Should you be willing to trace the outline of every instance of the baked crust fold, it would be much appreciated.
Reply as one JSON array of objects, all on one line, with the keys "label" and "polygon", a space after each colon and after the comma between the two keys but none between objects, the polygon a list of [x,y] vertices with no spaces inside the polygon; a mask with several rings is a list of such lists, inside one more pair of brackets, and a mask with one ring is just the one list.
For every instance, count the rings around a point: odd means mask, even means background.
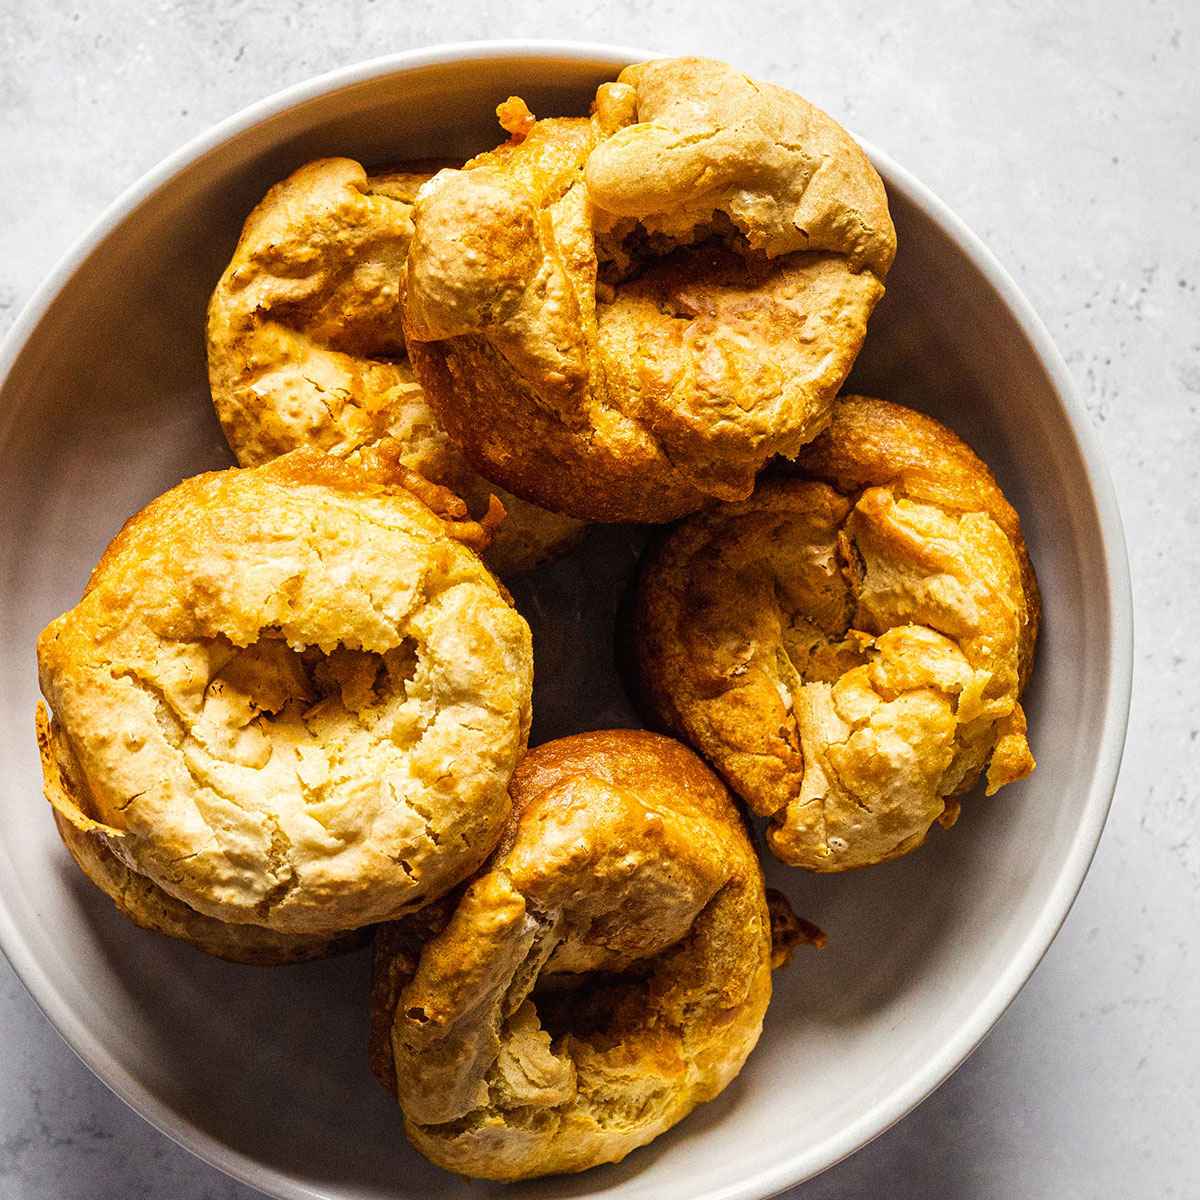
[{"label": "baked crust fold", "polygon": [[41,703],[36,712],[37,735],[42,762],[45,794],[54,808],[54,821],[62,842],[85,877],[111,899],[118,912],[141,928],[183,941],[212,956],[247,965],[274,966],[314,960],[358,948],[367,942],[367,929],[329,935],[286,934],[258,925],[229,923],[201,914],[163,890],[147,877],[129,869],[108,846],[104,827],[88,819],[74,800],[83,790],[69,745]]},{"label": "baked crust fold", "polygon": [[959,795],[971,789],[986,769],[988,795],[1034,769],[1019,698],[1031,671],[1039,617],[1038,589],[1016,516],[988,469],[960,439],[931,418],[882,400],[847,396],[836,403],[831,428],[800,453],[795,476],[764,480],[749,500],[695,515],[669,534],[643,565],[636,619],[640,673],[646,702],[658,721],[686,738],[715,766],[755,813],[771,818],[767,842],[783,861],[816,871],[838,871],[895,858],[921,844],[933,822],[954,823]]},{"label": "baked crust fold", "polygon": [[424,915],[380,929],[376,945],[372,1063],[385,1085],[398,1096],[413,1145],[437,1164],[470,1176],[509,1180],[579,1170],[624,1158],[718,1094],[738,1072],[758,1037],[770,994],[771,926],[759,864],[728,791],[694,754],[673,740],[642,731],[584,733],[545,744],[528,753],[512,779],[513,817],[495,856],[457,900],[423,924]]},{"label": "baked crust fold", "polygon": [[690,58],[658,60],[628,68],[598,91],[591,117],[535,120],[517,97],[498,109],[511,141],[455,170],[440,171],[419,193],[405,275],[404,320],[412,366],[446,429],[476,467],[525,499],[590,520],[657,522],[696,510],[710,499],[735,500],[750,494],[757,471],[773,454],[793,455],[828,423],[830,405],[856,357],[896,247],[882,183],[860,148],[837,123],[790,91],[752,81],[721,62]]},{"label": "baked crust fold", "polygon": [[406,480],[438,502],[438,492],[379,449],[345,461],[301,449],[258,468],[217,472],[188,479],[132,517],[106,550],[78,605],[45,628],[38,642],[39,681],[55,717],[45,732],[47,797],[70,826],[67,842],[79,860],[78,835],[99,845],[84,867],[95,879],[104,853],[201,917],[315,943],[417,909],[474,871],[493,848],[509,814],[508,781],[528,738],[532,669],[530,630],[495,579],[460,537],[479,545],[480,526],[443,520],[403,484]]}]

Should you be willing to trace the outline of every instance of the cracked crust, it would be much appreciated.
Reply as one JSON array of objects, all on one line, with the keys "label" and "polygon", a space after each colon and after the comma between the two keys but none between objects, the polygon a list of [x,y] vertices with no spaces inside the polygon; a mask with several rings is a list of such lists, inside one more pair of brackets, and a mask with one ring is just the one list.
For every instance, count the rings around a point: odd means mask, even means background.
[{"label": "cracked crust", "polygon": [[373,1067],[402,1105],[408,1136],[422,1153],[445,1168],[476,1177],[510,1180],[580,1170],[621,1159],[715,1096],[735,1077],[759,1036],[771,988],[771,924],[759,864],[728,791],[695,755],[674,740],[641,731],[610,731],[566,737],[531,750],[512,778],[513,819],[487,870],[468,885],[457,903],[417,929],[406,921],[379,931],[373,996]]},{"label": "cracked crust", "polygon": [[44,705],[39,704],[36,711],[37,737],[42,760],[45,794],[55,810],[54,820],[62,842],[84,875],[112,900],[119,913],[142,928],[183,941],[215,957],[247,965],[273,966],[314,960],[355,949],[366,943],[366,929],[328,935],[287,934],[255,925],[227,923],[201,914],[166,892],[148,878],[129,869],[109,847],[103,827],[91,821],[80,811],[74,798],[83,792],[77,765],[61,730],[52,723]]},{"label": "cracked crust", "polygon": [[404,322],[411,363],[444,425],[475,467],[525,499],[590,520],[655,522],[694,511],[711,498],[735,500],[750,494],[757,471],[773,454],[793,455],[826,425],[833,399],[855,359],[894,254],[895,238],[882,183],[858,145],[830,118],[785,89],[755,82],[719,62],[691,58],[659,60],[628,68],[598,91],[591,118],[534,120],[517,97],[497,110],[512,140],[457,170],[440,171],[419,193],[405,274]]},{"label": "cracked crust", "polygon": [[950,826],[958,815],[958,796],[972,788],[986,768],[988,795],[1034,769],[1019,698],[1031,671],[1039,617],[1038,590],[1016,515],[985,465],[943,425],[909,409],[872,398],[850,397],[837,401],[831,428],[800,455],[800,477],[765,480],[749,500],[694,516],[670,534],[644,564],[637,610],[637,641],[644,694],[659,722],[684,736],[711,761],[754,812],[771,818],[768,843],[781,860],[816,871],[838,871],[895,858],[921,844],[934,821]]},{"label": "cracked crust", "polygon": [[580,521],[535,507],[500,489],[472,470],[440,425],[405,360],[399,309],[399,279],[412,235],[412,207],[418,189],[438,165],[411,163],[405,168],[370,175],[353,159],[329,158],[308,163],[271,189],[247,219],[235,253],[209,301],[207,334],[209,375],[214,405],[230,446],[241,466],[256,466],[304,445],[340,456],[386,436],[402,444],[405,465],[462,496],[477,516],[487,509],[489,495],[496,493],[508,515],[484,557],[501,575],[521,572],[570,547],[583,530]]},{"label": "cracked crust", "polygon": [[70,805],[47,774],[47,794],[57,812],[131,871],[205,918],[311,939],[328,937],[419,908],[475,870],[494,846],[509,812],[507,783],[528,739],[532,666],[529,629],[485,567],[458,539],[479,537],[479,526],[444,521],[403,485],[405,479],[436,493],[380,450],[346,462],[301,449],[262,467],[218,472],[186,480],[131,519],[106,550],[77,606],[48,625],[37,643],[41,687],[53,710],[59,762],[70,761]]}]

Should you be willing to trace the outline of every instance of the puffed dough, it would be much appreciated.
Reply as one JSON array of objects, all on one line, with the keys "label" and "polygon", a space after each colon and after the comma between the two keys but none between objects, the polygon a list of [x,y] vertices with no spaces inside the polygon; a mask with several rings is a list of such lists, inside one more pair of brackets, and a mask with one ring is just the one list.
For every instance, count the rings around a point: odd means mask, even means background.
[{"label": "puffed dough", "polygon": [[444,426],[478,470],[535,503],[597,521],[664,521],[697,509],[711,498],[734,500],[750,494],[758,470],[772,454],[793,455],[828,423],[831,402],[855,359],[896,248],[883,185],[861,149],[837,123],[790,91],[750,80],[722,63],[686,57],[633,65],[599,89],[591,117],[535,120],[513,96],[497,110],[512,140],[457,170],[440,171],[418,194],[405,277],[404,321],[411,362]]},{"label": "puffed dough", "polygon": [[[301,449],[256,469],[235,469],[187,479],[132,518],[108,547],[77,606],[47,626],[38,643],[40,682],[55,719],[43,732],[47,796],[68,825],[67,842],[84,869],[136,920],[187,937],[188,914],[284,935],[258,940],[281,954],[297,939],[308,945],[421,907],[474,871],[493,848],[508,818],[507,780],[524,750],[529,729],[532,668],[530,630],[476,554],[459,542],[480,532],[474,523],[442,520],[403,483],[463,507],[401,466],[384,446],[348,462]],[[91,855],[81,854],[76,834],[99,843]],[[210,926],[187,939],[211,949]],[[114,882],[110,856],[134,877]]]},{"label": "puffed dough", "polygon": [[372,1066],[399,1099],[411,1142],[436,1164],[470,1176],[509,1180],[574,1171],[617,1160],[661,1134],[732,1081],[757,1041],[771,990],[771,929],[760,866],[726,787],[688,750],[671,739],[640,731],[610,731],[565,737],[529,752],[512,779],[513,818],[487,869],[429,924],[418,917],[381,930],[377,942]]},{"label": "puffed dough", "polygon": [[486,553],[487,562],[503,575],[523,571],[572,544],[583,530],[580,521],[535,507],[496,487],[471,469],[435,417],[406,363],[399,309],[400,276],[412,233],[412,206],[417,190],[436,167],[429,163],[370,175],[353,159],[329,158],[308,163],[271,189],[247,219],[235,253],[211,297],[208,314],[208,366],[213,402],[231,448],[241,466],[256,466],[302,446],[341,456],[385,436],[401,445],[403,464],[462,496],[474,512],[482,514],[494,492],[508,513]]},{"label": "puffed dough", "polygon": [[38,741],[42,759],[45,793],[54,809],[54,820],[62,842],[85,876],[112,900],[119,913],[142,928],[181,940],[211,955],[238,963],[266,966],[281,965],[325,957],[361,946],[366,939],[366,929],[328,935],[287,934],[257,925],[227,923],[199,913],[163,890],[149,878],[129,869],[107,846],[102,827],[81,812],[75,799],[84,791],[66,739],[51,721],[44,705],[39,704],[36,712]]},{"label": "puffed dough", "polygon": [[768,844],[783,861],[817,871],[837,871],[892,859],[921,844],[933,823],[953,824],[959,801],[986,769],[988,794],[1034,769],[1019,698],[1031,670],[1039,616],[1038,590],[1016,515],[985,465],[951,432],[927,416],[883,401],[851,396],[836,403],[832,427],[799,455],[800,476],[763,481],[751,499],[693,516],[665,539],[643,567],[637,614],[638,651],[646,699],[659,720],[701,751],[756,813],[770,817]]}]

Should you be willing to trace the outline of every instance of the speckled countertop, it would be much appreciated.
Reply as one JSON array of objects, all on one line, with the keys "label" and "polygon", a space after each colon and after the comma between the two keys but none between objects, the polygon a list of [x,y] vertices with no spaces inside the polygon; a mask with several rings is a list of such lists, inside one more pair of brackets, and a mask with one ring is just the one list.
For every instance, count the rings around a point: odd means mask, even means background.
[{"label": "speckled countertop", "polygon": [[[494,37],[572,37],[723,56],[756,75],[792,85],[890,152],[942,196],[992,247],[1033,301],[1065,355],[1112,467],[1131,545],[1138,641],[1133,717],[1122,777],[1109,827],[1078,903],[1040,969],[982,1047],[940,1091],[886,1136],[792,1196],[986,1199],[1200,1196],[1200,625],[1200,6],[1163,2],[856,3],[751,1],[724,7],[665,2],[551,6],[525,2],[259,0],[62,3],[0,0],[0,333],[63,251],[117,193],[184,140],[261,95],[339,64],[437,41]],[[253,1194],[178,1149],[115,1099],[74,1058],[0,959],[0,1200],[248,1200]]]}]

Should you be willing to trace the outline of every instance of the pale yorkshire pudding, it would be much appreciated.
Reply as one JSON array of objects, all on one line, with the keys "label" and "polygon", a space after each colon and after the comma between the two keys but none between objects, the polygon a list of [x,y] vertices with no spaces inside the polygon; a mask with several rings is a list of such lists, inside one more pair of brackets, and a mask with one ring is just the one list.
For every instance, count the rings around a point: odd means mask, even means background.
[{"label": "pale yorkshire pudding", "polygon": [[857,354],[895,251],[895,237],[881,181],[857,143],[833,120],[790,91],[751,80],[720,62],[686,57],[633,65],[598,90],[591,117],[535,120],[517,97],[497,109],[511,140],[456,170],[441,171],[419,192],[405,274],[404,327],[413,368],[446,429],[477,469],[527,500],[586,519],[661,522],[695,510],[711,498],[734,500],[750,494],[758,470],[772,454],[793,455],[827,424],[830,406]]},{"label": "pale yorkshire pudding", "polygon": [[925,415],[879,400],[850,396],[837,402],[831,427],[799,455],[800,477],[764,479],[751,499],[693,516],[667,536],[643,567],[636,619],[640,672],[648,704],[660,722],[684,736],[713,764],[756,814],[770,817],[768,844],[786,862],[825,873],[885,861],[920,845],[935,820],[950,826],[960,811],[956,797],[973,787],[985,768],[988,794],[1034,769],[1019,698],[1031,670],[1039,616],[1038,588],[1015,515],[986,466],[950,431]]},{"label": "pale yorkshire pudding", "polygon": [[771,990],[772,931],[759,864],[728,790],[692,752],[673,740],[642,731],[584,733],[545,744],[529,752],[512,779],[513,817],[495,856],[455,902],[378,931],[373,996],[372,1067],[400,1102],[409,1139],[438,1165],[470,1176],[509,1180],[582,1169],[619,1159],[669,1128],[732,1081],[758,1039]]},{"label": "pale yorkshire pudding", "polygon": [[399,306],[400,275],[412,233],[412,206],[417,190],[437,166],[420,163],[369,175],[359,163],[341,157],[310,162],[271,188],[246,221],[239,243],[209,302],[207,335],[209,375],[214,405],[230,446],[241,466],[256,466],[302,446],[341,456],[385,436],[399,443],[405,465],[463,497],[476,515],[487,510],[489,494],[497,494],[508,514],[485,555],[500,574],[520,572],[567,547],[583,531],[581,522],[531,506],[478,476],[445,434],[405,361]]},{"label": "pale yorkshire pudding", "polygon": [[[461,519],[463,504],[406,469],[382,446],[347,461],[301,449],[256,469],[235,469],[187,479],[132,518],[108,547],[77,606],[48,625],[37,642],[40,682],[55,719],[40,718],[47,793],[79,865],[135,920],[232,958],[287,959],[334,947],[341,933],[418,909],[475,870],[496,844],[511,809],[506,785],[528,739],[532,674],[530,631],[490,572],[463,542],[481,545],[479,524],[437,516],[409,487]],[[215,922],[259,927],[275,935],[214,935]]]}]

